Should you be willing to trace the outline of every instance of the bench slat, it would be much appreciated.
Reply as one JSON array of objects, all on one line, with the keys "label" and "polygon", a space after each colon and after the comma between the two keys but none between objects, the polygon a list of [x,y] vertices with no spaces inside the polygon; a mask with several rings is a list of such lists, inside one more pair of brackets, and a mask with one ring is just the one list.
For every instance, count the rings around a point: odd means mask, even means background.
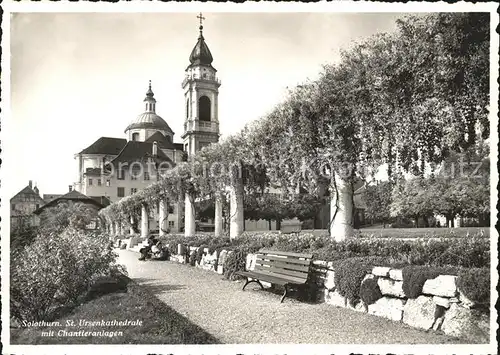
[{"label": "bench slat", "polygon": [[275,261],[270,261],[259,259],[256,262],[256,264],[274,266],[272,267],[279,268],[284,268],[297,271],[301,271],[307,273],[309,270],[310,266],[308,265],[299,265],[281,262]]},{"label": "bench slat", "polygon": [[283,275],[283,277],[287,276],[291,276],[292,277],[306,280],[308,275],[308,273],[306,273],[295,271],[279,268],[268,267],[259,265],[256,265],[254,270],[259,272],[272,273],[276,274]]},{"label": "bench slat", "polygon": [[288,258],[284,257],[270,256],[261,254],[257,254],[257,260],[267,260],[278,261],[292,264],[305,265],[310,265],[311,261],[312,260],[303,260]]},{"label": "bench slat", "polygon": [[265,249],[261,249],[258,253],[269,254],[282,255],[287,256],[301,258],[312,259],[313,255],[314,254],[308,253],[298,253],[288,252],[276,251]]},{"label": "bench slat", "polygon": [[254,272],[257,274],[262,275],[259,277],[270,277],[286,281],[285,283],[291,283],[302,284],[306,282],[306,279],[302,278],[295,277],[287,275],[272,273],[274,272],[267,272],[263,270],[255,270]]},{"label": "bench slat", "polygon": [[278,275],[270,273],[260,272],[246,271],[248,272],[237,272],[237,274],[255,279],[260,279],[258,280],[269,282],[273,284],[283,285],[288,284],[304,284],[306,280],[289,277],[285,275]]}]

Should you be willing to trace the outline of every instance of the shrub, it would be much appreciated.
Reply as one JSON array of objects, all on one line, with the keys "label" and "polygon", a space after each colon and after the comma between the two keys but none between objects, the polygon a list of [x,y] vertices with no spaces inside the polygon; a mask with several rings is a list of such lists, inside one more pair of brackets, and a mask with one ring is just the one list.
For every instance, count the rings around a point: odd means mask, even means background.
[{"label": "shrub", "polygon": [[429,279],[433,279],[440,275],[457,275],[458,271],[458,267],[441,267],[425,266],[412,265],[404,267],[402,270],[403,278],[403,291],[407,297],[413,299],[417,297],[422,294],[422,289],[425,283]]},{"label": "shrub", "polygon": [[196,264],[196,257],[197,255],[195,251],[194,253],[190,253],[190,254],[187,260],[189,261],[189,265],[191,266],[195,266]]},{"label": "shrub", "polygon": [[376,278],[370,278],[363,281],[360,286],[360,293],[359,291],[360,299],[367,305],[373,304],[383,296],[380,289]]},{"label": "shrub", "polygon": [[490,300],[490,269],[484,268],[473,268],[471,269],[463,269],[459,271],[457,281],[457,286],[460,291],[470,300],[476,303],[483,304],[489,304]]},{"label": "shrub", "polygon": [[234,251],[227,256],[223,265],[224,275],[225,279],[234,280],[238,278],[235,274],[235,272],[240,271],[244,271],[245,269],[247,253],[241,250],[237,250],[239,251]]},{"label": "shrub", "polygon": [[202,259],[204,254],[204,250],[206,247],[207,246],[203,245],[199,247],[196,252],[196,261],[198,264],[200,263]]},{"label": "shrub", "polygon": [[355,257],[342,260],[334,264],[335,274],[335,284],[341,296],[348,298],[352,305],[355,305],[359,299],[360,295],[360,286],[363,279],[372,269],[376,265],[386,265],[386,262],[384,258],[376,257]]},{"label": "shrub", "polygon": [[33,243],[25,248],[11,264],[11,314],[18,321],[48,319],[58,308],[76,303],[80,296],[84,295],[93,279],[99,276],[106,276],[121,271],[115,263],[116,255],[112,250],[108,236],[104,235],[90,235],[80,231],[69,229],[59,235],[39,235]]}]

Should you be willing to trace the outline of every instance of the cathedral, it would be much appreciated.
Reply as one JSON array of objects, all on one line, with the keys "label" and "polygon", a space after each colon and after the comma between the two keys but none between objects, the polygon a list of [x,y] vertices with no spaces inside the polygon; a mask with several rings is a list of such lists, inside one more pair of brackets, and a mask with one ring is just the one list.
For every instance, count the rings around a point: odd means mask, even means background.
[{"label": "cathedral", "polygon": [[[213,57],[204,39],[202,22],[204,18],[200,15],[199,37],[189,57],[189,64],[185,70],[185,77],[182,83],[185,103],[184,128],[180,142],[176,143],[174,138],[175,134],[166,121],[156,113],[156,101],[150,80],[144,100],[144,112],[140,114],[124,130],[125,138],[101,137],[74,156],[78,163],[78,177],[73,189],[95,199],[105,200],[109,203],[115,202],[126,196],[131,195],[148,186],[159,179],[163,169],[169,169],[209,144],[219,142],[218,97],[218,89],[221,84],[216,75],[217,71],[212,65]],[[171,232],[178,232],[181,225],[179,206],[175,205],[169,206],[168,226]],[[150,230],[158,229],[155,216],[158,212],[153,208],[150,212]]]}]

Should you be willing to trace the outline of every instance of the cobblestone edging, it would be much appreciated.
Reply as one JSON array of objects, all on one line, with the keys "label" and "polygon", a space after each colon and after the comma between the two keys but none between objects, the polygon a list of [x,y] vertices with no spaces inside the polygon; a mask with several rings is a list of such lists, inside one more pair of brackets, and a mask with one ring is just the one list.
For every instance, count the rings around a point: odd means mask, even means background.
[{"label": "cobblestone edging", "polygon": [[[319,300],[331,305],[382,317],[414,327],[426,330],[441,331],[448,335],[469,339],[474,342],[489,343],[490,331],[490,320],[489,315],[474,309],[475,304],[469,300],[465,296],[456,286],[456,276],[448,275],[442,275],[426,281],[422,290],[422,294],[415,299],[408,299],[403,290],[403,279],[402,270],[385,267],[374,267],[371,273],[364,278],[375,278],[383,296],[374,303],[366,306],[361,300],[353,306],[350,301],[339,293],[335,284],[335,272],[332,262],[314,260],[310,281],[316,284]],[[204,253],[200,262],[194,266],[223,275],[223,265],[226,258],[232,251],[215,251],[210,254],[208,248],[204,248]],[[251,270],[255,267],[256,254],[247,254],[246,269]],[[185,253],[181,255],[171,255],[170,260],[182,263],[189,263]],[[197,252],[198,247],[189,247],[189,255]],[[271,286],[267,283],[262,282],[266,286]]]}]

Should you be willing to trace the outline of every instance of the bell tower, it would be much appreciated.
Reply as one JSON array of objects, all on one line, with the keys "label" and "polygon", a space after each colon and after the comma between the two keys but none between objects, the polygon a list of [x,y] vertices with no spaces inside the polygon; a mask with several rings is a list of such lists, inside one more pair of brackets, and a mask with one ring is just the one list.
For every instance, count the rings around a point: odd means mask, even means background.
[{"label": "bell tower", "polygon": [[219,141],[218,95],[218,89],[221,84],[216,75],[217,70],[211,65],[213,58],[203,36],[203,22],[204,18],[201,13],[197,17],[200,21],[198,41],[193,49],[189,58],[190,64],[185,71],[185,78],[182,84],[184,91],[185,109],[184,132],[181,137],[184,144],[184,150],[189,156],[194,154],[205,146]]}]

